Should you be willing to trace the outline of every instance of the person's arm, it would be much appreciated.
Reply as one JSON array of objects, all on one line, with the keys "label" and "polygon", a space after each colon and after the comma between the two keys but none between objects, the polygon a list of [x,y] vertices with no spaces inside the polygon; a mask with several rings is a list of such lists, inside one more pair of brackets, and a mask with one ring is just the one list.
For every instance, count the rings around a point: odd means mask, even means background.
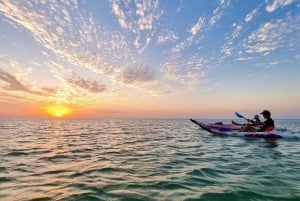
[{"label": "person's arm", "polygon": [[251,123],[256,126],[260,126],[263,125],[263,122],[259,121],[255,120],[257,121],[253,120],[251,120]]}]

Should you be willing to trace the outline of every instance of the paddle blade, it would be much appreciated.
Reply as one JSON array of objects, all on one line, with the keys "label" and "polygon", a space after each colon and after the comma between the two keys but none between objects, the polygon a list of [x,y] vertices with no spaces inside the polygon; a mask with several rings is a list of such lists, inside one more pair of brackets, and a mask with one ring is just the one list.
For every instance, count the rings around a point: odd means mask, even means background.
[{"label": "paddle blade", "polygon": [[244,116],[243,116],[237,112],[235,112],[236,116],[240,118],[244,118]]}]

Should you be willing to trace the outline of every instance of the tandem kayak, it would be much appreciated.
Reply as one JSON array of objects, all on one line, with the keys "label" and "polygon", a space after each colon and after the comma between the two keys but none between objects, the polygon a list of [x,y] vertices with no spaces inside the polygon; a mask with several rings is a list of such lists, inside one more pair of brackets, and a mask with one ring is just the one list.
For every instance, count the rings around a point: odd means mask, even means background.
[{"label": "tandem kayak", "polygon": [[217,128],[215,127],[211,127],[211,124],[206,124],[202,122],[197,121],[193,119],[190,119],[191,121],[199,126],[204,130],[210,133],[217,135],[227,136],[238,137],[246,137],[265,138],[274,138],[272,139],[281,138],[296,138],[300,139],[300,135],[291,133],[290,132],[282,131],[275,130],[266,132],[241,132],[237,130],[233,129],[231,130],[228,128],[221,127]]}]

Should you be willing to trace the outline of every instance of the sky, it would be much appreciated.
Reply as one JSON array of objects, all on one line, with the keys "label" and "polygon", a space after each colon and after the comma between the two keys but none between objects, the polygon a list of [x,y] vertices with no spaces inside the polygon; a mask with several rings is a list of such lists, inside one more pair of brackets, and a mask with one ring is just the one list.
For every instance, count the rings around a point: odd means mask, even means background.
[{"label": "sky", "polygon": [[67,0],[63,1],[55,0],[0,0],[0,118],[48,118],[52,117],[71,118],[235,118],[235,110],[249,118],[265,109],[270,110],[274,118],[300,118],[300,0],[195,0]]}]

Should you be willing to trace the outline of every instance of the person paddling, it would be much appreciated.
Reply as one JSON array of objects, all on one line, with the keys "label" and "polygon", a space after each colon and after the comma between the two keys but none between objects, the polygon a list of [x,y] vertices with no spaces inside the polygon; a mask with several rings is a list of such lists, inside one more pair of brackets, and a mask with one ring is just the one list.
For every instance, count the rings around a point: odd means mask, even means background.
[{"label": "person paddling", "polygon": [[248,123],[249,122],[254,126],[258,126],[262,125],[260,119],[259,120],[259,115],[256,114],[253,119],[247,119]]},{"label": "person paddling", "polygon": [[272,131],[274,129],[275,125],[273,119],[272,120],[270,111],[266,110],[265,110],[261,113],[266,120],[263,122],[262,122],[258,124],[263,126],[259,129],[258,129],[254,127],[249,124],[246,125],[242,127],[240,131],[245,132],[257,132]]}]

